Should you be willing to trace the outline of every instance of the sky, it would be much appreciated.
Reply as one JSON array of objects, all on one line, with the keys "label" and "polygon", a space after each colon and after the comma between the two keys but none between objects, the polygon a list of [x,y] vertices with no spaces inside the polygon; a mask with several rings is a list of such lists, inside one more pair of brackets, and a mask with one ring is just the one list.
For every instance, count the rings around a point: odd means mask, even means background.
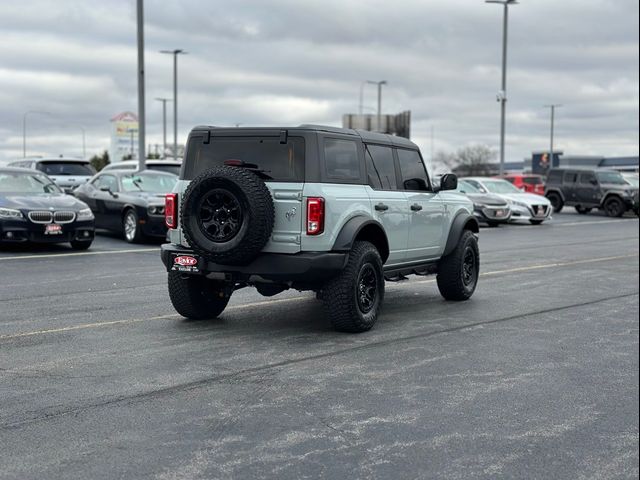
[{"label": "sky", "polygon": [[[189,53],[179,58],[178,101],[178,142],[183,143],[194,125],[241,126],[294,126],[307,123],[341,126],[342,114],[358,112],[360,86],[364,80],[387,80],[382,92],[382,113],[412,112],[412,137],[428,159],[433,151],[449,152],[470,144],[485,144],[498,150],[500,113],[496,95],[500,89],[502,30],[502,7],[479,0],[304,0],[235,0],[145,0],[145,27],[146,127],[148,144],[162,144],[162,107],[155,97],[172,97],[172,59],[158,50],[181,48]],[[549,103],[563,104],[556,112],[556,148],[567,154],[619,156],[639,154],[639,41],[638,0],[522,0],[509,9],[506,161],[518,161],[549,146]],[[125,110],[137,111],[137,60],[135,0],[1,0],[0,5],[0,162],[22,157],[24,112],[43,111],[27,115],[27,155],[82,155],[82,129],[85,133],[87,157],[109,148],[110,118]],[[377,105],[376,86],[364,87],[364,113],[374,113]],[[172,115],[167,129],[172,132]]]}]

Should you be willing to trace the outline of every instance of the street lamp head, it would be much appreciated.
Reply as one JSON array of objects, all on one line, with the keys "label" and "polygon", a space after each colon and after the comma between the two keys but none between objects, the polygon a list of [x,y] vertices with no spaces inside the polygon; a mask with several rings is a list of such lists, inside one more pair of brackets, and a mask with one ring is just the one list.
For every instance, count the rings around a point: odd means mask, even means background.
[{"label": "street lamp head", "polygon": [[515,5],[520,3],[516,0],[485,0],[485,3],[489,3],[505,5]]},{"label": "street lamp head", "polygon": [[176,55],[181,54],[185,54],[189,53],[181,49],[175,49],[173,50],[160,50],[160,53],[167,54],[171,54]]}]

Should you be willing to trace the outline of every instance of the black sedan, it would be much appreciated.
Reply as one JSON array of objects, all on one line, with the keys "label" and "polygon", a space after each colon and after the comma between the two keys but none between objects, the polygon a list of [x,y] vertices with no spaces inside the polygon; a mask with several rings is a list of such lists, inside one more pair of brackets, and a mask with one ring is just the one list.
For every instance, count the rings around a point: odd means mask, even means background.
[{"label": "black sedan", "polygon": [[65,194],[48,176],[35,170],[10,167],[0,168],[0,243],[58,243],[69,242],[74,249],[84,250],[89,248],[94,238],[94,216],[86,204],[70,195]]},{"label": "black sedan", "polygon": [[504,199],[498,196],[481,192],[474,186],[463,180],[459,180],[457,191],[466,195],[474,203],[474,215],[480,222],[485,223],[492,228],[502,223],[508,223],[511,217],[511,211],[509,206]]},{"label": "black sedan", "polygon": [[172,191],[178,178],[174,175],[157,171],[147,170],[140,172],[109,170],[96,175],[90,181],[79,187],[74,192],[75,196],[88,204],[95,216],[96,227],[122,233],[128,242],[135,243],[142,241],[148,236],[165,238],[167,230],[164,219],[164,195]]}]

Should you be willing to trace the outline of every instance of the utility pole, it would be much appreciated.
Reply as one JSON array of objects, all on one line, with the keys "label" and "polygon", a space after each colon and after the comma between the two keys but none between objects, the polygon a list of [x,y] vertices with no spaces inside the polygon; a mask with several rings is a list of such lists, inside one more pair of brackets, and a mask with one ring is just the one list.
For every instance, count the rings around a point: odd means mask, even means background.
[{"label": "utility pole", "polygon": [[166,103],[171,101],[171,99],[165,98],[159,98],[161,97],[155,99],[162,102],[162,106],[163,130],[163,159],[166,154],[167,142],[167,136],[166,109]]},{"label": "utility pole", "polygon": [[137,62],[138,72],[138,118],[139,122],[138,133],[138,170],[141,171],[145,169],[145,146],[145,89],[144,66],[144,30],[143,7],[143,0],[137,0],[137,40],[138,58]]},{"label": "utility pole", "polygon": [[83,159],[86,159],[86,138],[85,140],[86,135],[85,128],[81,126],[79,128],[81,129],[82,133],[82,143]]},{"label": "utility pole", "polygon": [[173,86],[174,120],[174,160],[177,160],[178,153],[177,146],[177,129],[178,123],[177,108],[178,104],[177,99],[177,59],[178,55],[188,53],[180,49],[176,49],[172,50],[164,50],[160,51],[160,53],[173,55]]},{"label": "utility pole", "polygon": [[[377,85],[378,90],[377,93],[377,131],[381,131],[381,97],[382,85],[387,85],[387,80],[377,81],[366,80],[361,86],[361,93],[364,84],[370,84]],[[360,110],[362,111],[362,100],[361,102],[361,106]]]},{"label": "utility pole", "polygon": [[561,104],[551,104],[543,106],[550,109],[550,146],[549,157],[550,155],[549,162],[549,169],[553,168],[554,158],[554,135],[555,113],[555,109],[563,106]]},{"label": "utility pole", "polygon": [[500,148],[500,175],[503,175],[504,171],[505,153],[505,136],[507,89],[506,77],[507,61],[508,24],[508,9],[509,5],[514,5],[519,3],[515,0],[485,0],[485,3],[502,4],[504,9],[503,18],[502,67],[502,75],[501,90],[498,94],[497,99],[501,104]]}]

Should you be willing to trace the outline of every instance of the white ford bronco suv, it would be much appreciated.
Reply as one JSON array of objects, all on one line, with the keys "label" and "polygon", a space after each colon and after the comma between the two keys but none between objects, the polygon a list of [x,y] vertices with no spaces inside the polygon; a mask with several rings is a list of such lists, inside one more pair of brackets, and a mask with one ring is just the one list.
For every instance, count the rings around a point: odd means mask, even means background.
[{"label": "white ford bronco suv", "polygon": [[361,333],[373,327],[382,306],[385,282],[403,280],[409,274],[425,275],[436,274],[439,290],[446,300],[468,300],[474,292],[479,274],[478,226],[471,201],[456,192],[457,177],[446,174],[437,187],[432,184],[418,147],[408,139],[379,133],[311,125],[292,128],[220,128],[205,126],[194,127],[189,136],[179,180],[173,193],[166,196],[165,213],[171,243],[162,245],[161,258],[167,269],[170,300],[179,314],[192,319],[215,318],[223,312],[234,290],[253,285],[261,295],[272,296],[290,288],[315,291],[335,329]]}]

